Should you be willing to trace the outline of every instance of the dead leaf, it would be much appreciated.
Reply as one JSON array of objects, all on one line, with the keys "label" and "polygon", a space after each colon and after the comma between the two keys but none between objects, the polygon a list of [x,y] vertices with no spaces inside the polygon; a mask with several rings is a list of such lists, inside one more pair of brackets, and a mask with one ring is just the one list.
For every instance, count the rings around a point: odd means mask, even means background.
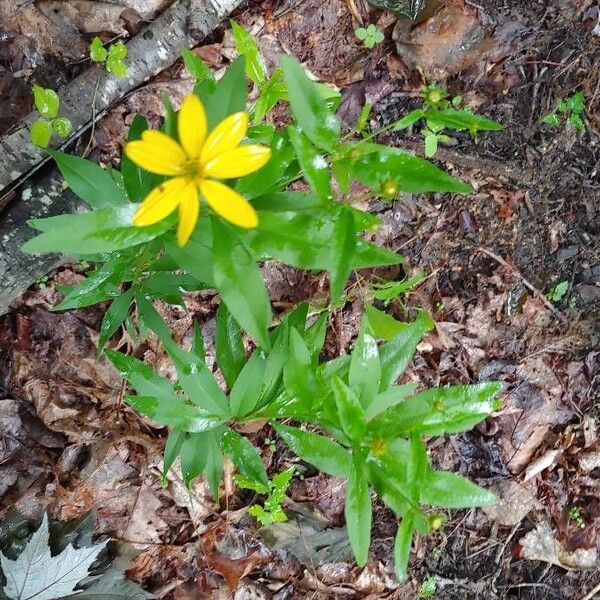
[{"label": "dead leaf", "polygon": [[482,511],[490,518],[502,525],[509,526],[514,526],[520,523],[531,510],[539,504],[536,499],[534,492],[529,488],[516,481],[510,480],[502,482],[498,485],[491,488],[493,492],[499,496],[499,501],[491,505],[482,507]]},{"label": "dead leaf", "polygon": [[121,18],[123,7],[111,3],[91,0],[70,0],[66,1],[48,0],[38,4],[40,9],[47,19],[59,27],[74,27],[82,33],[96,33],[107,32],[119,35],[127,34]]},{"label": "dead leaf", "polygon": [[520,541],[520,557],[530,560],[538,560],[557,565],[568,570],[589,570],[599,568],[600,564],[598,557],[598,552],[596,548],[579,548],[571,552],[567,551],[563,545],[556,539],[549,523],[541,522],[536,528],[524,536]]}]

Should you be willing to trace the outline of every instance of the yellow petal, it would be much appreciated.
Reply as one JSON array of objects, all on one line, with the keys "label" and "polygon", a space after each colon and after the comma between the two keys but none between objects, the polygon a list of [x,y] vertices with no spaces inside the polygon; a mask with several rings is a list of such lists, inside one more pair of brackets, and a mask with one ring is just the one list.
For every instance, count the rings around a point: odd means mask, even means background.
[{"label": "yellow petal", "polygon": [[157,150],[155,146],[147,142],[136,140],[126,144],[124,151],[127,157],[138,166],[149,172],[164,175],[177,175],[180,171],[181,167],[179,163],[168,156]]},{"label": "yellow petal", "polygon": [[154,188],[146,197],[133,217],[133,224],[137,226],[146,226],[151,225],[167,217],[177,206],[181,199],[181,193],[188,184],[186,179],[180,177],[170,179]]},{"label": "yellow petal", "polygon": [[178,117],[178,135],[180,143],[188,157],[195,159],[199,158],[207,133],[207,120],[205,110],[201,102],[197,96],[193,95],[189,95],[183,100]]},{"label": "yellow petal", "polygon": [[217,181],[204,180],[198,185],[203,196],[213,211],[226,220],[237,226],[245,228],[252,228],[257,226],[258,222],[258,217],[256,212],[249,202],[242,196],[227,186]]},{"label": "yellow petal", "polygon": [[204,168],[204,174],[209,177],[226,178],[240,177],[258,170],[267,163],[271,155],[271,151],[268,147],[260,145],[247,145],[238,147],[218,155],[206,164]]},{"label": "yellow petal", "polygon": [[239,112],[228,116],[217,125],[212,131],[207,138],[201,153],[201,163],[205,165],[214,158],[220,154],[232,149],[239,145],[246,133],[248,126],[248,118],[245,113]]},{"label": "yellow petal", "polygon": [[177,241],[179,246],[184,246],[188,241],[196,226],[198,220],[200,203],[196,186],[191,182],[185,189],[181,196],[181,201],[179,205],[179,221],[177,229]]}]

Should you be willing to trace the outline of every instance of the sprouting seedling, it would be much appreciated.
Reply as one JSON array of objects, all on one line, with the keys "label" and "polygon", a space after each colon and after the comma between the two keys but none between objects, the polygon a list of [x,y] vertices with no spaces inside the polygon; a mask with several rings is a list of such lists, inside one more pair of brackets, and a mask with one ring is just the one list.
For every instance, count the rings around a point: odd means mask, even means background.
[{"label": "sprouting seedling", "polygon": [[561,115],[567,116],[567,123],[579,132],[584,133],[586,128],[583,118],[583,114],[585,109],[585,95],[580,91],[564,99],[558,99],[555,110],[542,118],[541,122],[552,127],[560,126],[561,120]]},{"label": "sprouting seedling", "polygon": [[117,42],[105,48],[100,38],[96,36],[92,41],[90,45],[90,59],[94,62],[103,63],[107,71],[112,74],[119,77],[125,77],[128,73],[127,68],[124,63],[124,59],[127,55],[127,46],[122,42]]},{"label": "sprouting seedling", "polygon": [[384,34],[373,24],[369,24],[366,28],[362,27],[355,29],[355,34],[358,39],[363,42],[364,46],[370,49],[372,49],[376,44],[381,43],[384,39]]},{"label": "sprouting seedling", "polygon": [[62,138],[66,138],[72,130],[72,123],[67,117],[58,117],[58,112],[60,104],[60,99],[54,90],[42,87],[38,85],[33,85],[34,105],[41,118],[34,122],[31,127],[30,134],[30,138],[35,145],[42,148],[47,148],[53,133],[57,134]]},{"label": "sprouting seedling", "polygon": [[291,480],[296,471],[292,468],[281,472],[273,477],[268,483],[268,487],[261,483],[241,475],[235,475],[234,478],[239,487],[243,489],[250,489],[256,492],[267,496],[263,506],[259,504],[255,504],[248,509],[248,513],[255,517],[263,526],[267,527],[276,522],[283,522],[287,520],[287,517],[281,506],[288,488]]}]

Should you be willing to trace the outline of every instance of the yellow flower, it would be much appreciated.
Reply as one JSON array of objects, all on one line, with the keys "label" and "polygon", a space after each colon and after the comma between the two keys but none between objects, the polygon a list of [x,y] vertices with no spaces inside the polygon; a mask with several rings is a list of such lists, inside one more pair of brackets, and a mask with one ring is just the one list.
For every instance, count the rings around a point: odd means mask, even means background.
[{"label": "yellow flower", "polygon": [[170,177],[149,193],[133,217],[133,224],[141,227],[153,224],[165,218],[179,207],[179,221],[177,231],[177,240],[180,247],[186,244],[195,228],[200,210],[200,195],[213,211],[231,223],[244,228],[254,228],[258,223],[257,214],[249,202],[234,190],[217,180],[244,176],[259,169],[269,160],[271,153],[269,148],[261,145],[239,145],[248,129],[248,117],[244,112],[239,112],[226,117],[208,135],[206,113],[201,102],[194,94],[184,98],[178,118],[178,133],[179,143],[162,132],[151,130],[144,131],[140,140],[129,142],[124,151],[128,158],[142,168],[150,172]]}]

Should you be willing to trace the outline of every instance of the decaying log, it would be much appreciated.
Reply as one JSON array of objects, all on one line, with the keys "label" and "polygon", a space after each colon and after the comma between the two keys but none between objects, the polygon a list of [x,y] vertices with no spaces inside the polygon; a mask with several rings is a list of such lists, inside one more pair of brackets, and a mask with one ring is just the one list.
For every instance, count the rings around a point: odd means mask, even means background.
[{"label": "decaying log", "polygon": [[[243,0],[178,0],[127,44],[128,50],[127,63],[128,77],[116,78],[95,65],[57,92],[60,98],[60,114],[69,118],[73,125],[73,133],[64,146],[84,132],[114,104],[129,92],[170,66],[179,58],[182,48],[188,48],[210,33]],[[47,155],[32,144],[29,138],[29,127],[37,117],[33,113],[22,121],[14,131],[0,140],[0,197],[19,184],[23,186],[0,215],[0,315],[7,311],[11,302],[37,279],[64,261],[60,256],[31,257],[20,253],[20,246],[35,234],[25,223],[29,218],[64,213],[82,207],[70,192],[60,193],[59,176],[54,172],[41,178],[36,183],[22,183],[47,161]]]}]

